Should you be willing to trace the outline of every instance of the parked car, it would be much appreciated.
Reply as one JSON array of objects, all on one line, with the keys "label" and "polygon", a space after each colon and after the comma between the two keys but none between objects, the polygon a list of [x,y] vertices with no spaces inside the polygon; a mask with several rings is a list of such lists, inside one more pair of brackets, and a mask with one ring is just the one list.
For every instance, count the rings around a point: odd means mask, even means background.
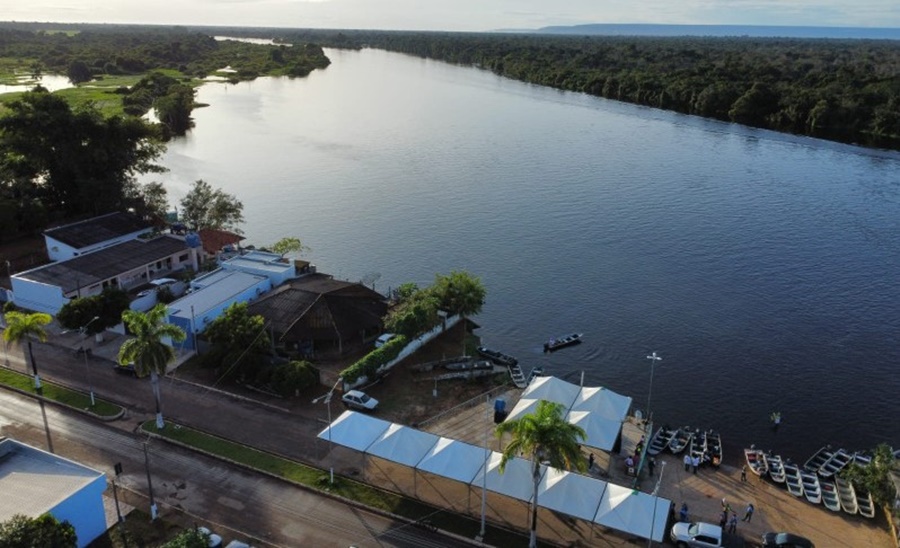
[{"label": "parked car", "polygon": [[118,373],[132,376],[137,378],[137,374],[134,363],[124,365],[116,363],[114,366],[114,370]]},{"label": "parked car", "polygon": [[351,390],[342,395],[341,399],[344,405],[349,408],[367,411],[375,411],[379,402],[375,399],[360,391],[356,390]]},{"label": "parked car", "polygon": [[686,523],[680,522],[673,525],[670,534],[671,539],[679,548],[718,548],[722,546],[722,540],[723,532],[721,527],[717,525],[702,522]]},{"label": "parked car", "polygon": [[396,336],[396,334],[390,333],[385,333],[378,337],[375,342],[375,347],[380,348]]},{"label": "parked car", "polygon": [[776,533],[774,532],[769,532],[762,535],[762,544],[763,548],[814,548],[814,544],[809,540],[803,537],[789,533],[783,532]]}]

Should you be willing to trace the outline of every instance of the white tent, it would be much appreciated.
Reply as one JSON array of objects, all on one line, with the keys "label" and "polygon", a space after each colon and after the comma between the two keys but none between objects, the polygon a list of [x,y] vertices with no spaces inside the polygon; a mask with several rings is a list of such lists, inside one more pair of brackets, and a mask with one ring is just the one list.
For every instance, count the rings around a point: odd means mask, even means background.
[{"label": "white tent", "polygon": [[[609,484],[600,502],[594,522],[599,525],[647,538],[653,522],[652,539],[655,541],[662,541],[665,535],[665,527],[668,517],[671,501],[625,487]],[[654,518],[654,504],[656,509]]]},{"label": "white tent", "polygon": [[[488,461],[486,486],[489,490],[527,503],[531,501],[533,491],[532,462],[528,460],[514,457],[507,462],[503,474],[499,470],[502,453],[492,452]],[[472,482],[472,486],[482,486],[482,475],[486,472],[482,468]],[[541,474],[546,470],[546,466],[541,465]]]},{"label": "white tent", "polygon": [[608,484],[604,481],[595,479],[582,475],[552,468],[548,468],[541,480],[538,493],[538,506],[588,521],[592,521]]},{"label": "white tent", "polygon": [[523,397],[517,403],[507,416],[505,420],[509,421],[518,419],[525,415],[534,413],[540,400],[536,399],[527,399]]},{"label": "white tent", "polygon": [[319,438],[360,451],[365,451],[381,434],[387,430],[391,423],[368,415],[348,410],[335,420],[318,435]]},{"label": "white tent", "polygon": [[376,439],[371,443],[366,451],[368,454],[410,467],[414,467],[438,441],[438,436],[395,423],[390,423],[387,429]]},{"label": "white tent", "polygon": [[533,380],[525,390],[522,395],[522,399],[528,399],[545,400],[561,404],[566,411],[570,408],[582,389],[579,386],[562,380],[552,376],[538,377]]},{"label": "white tent", "polygon": [[468,484],[472,483],[473,479],[483,467],[486,452],[483,448],[448,438],[441,437],[430,449],[419,462],[416,468],[421,471],[427,472]]},{"label": "white tent", "polygon": [[610,452],[613,448],[621,430],[622,423],[619,421],[608,420],[592,412],[584,411],[570,411],[566,417],[566,421],[583,429],[586,435],[582,445],[598,449],[603,451]]},{"label": "white tent", "polygon": [[620,423],[625,420],[633,398],[623,396],[603,387],[592,387],[590,388],[582,388],[571,407],[571,411],[588,411],[594,413],[603,418]]}]

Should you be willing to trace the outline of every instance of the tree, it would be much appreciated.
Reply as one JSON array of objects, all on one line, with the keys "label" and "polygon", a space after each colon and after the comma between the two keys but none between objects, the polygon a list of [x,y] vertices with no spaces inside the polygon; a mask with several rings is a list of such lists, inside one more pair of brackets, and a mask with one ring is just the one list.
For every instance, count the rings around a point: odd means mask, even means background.
[{"label": "tree", "polygon": [[33,352],[32,342],[34,338],[42,342],[47,341],[47,334],[43,327],[51,322],[52,318],[49,314],[37,313],[8,312],[5,316],[7,323],[7,327],[3,333],[3,339],[7,344],[12,343],[20,344],[27,339],[28,354],[31,360],[34,379],[35,389],[41,391],[41,383],[35,358]]},{"label": "tree", "polygon": [[284,237],[270,246],[272,251],[284,257],[286,255],[290,253],[300,253],[304,251],[309,251],[308,247],[302,244],[300,239],[293,237]]},{"label": "tree", "polygon": [[541,463],[546,463],[553,468],[586,471],[587,464],[578,441],[585,438],[584,429],[565,421],[563,417],[564,409],[562,404],[540,400],[534,413],[527,414],[518,419],[504,422],[497,426],[495,434],[499,440],[507,433],[512,434],[512,439],[503,451],[499,468],[500,473],[504,472],[507,462],[512,458],[522,454],[530,456],[532,461],[533,495],[531,502],[531,519],[530,548],[535,548],[537,544],[536,536],[538,492],[541,475]]},{"label": "tree", "polygon": [[0,547],[7,548],[27,547],[32,548],[75,548],[78,544],[74,526],[67,521],[60,522],[49,513],[33,519],[18,513],[5,522],[0,523]]},{"label": "tree", "polygon": [[67,72],[67,76],[72,84],[77,84],[90,81],[93,77],[91,70],[84,61],[74,60],[69,65]]},{"label": "tree", "polygon": [[187,130],[191,128],[193,124],[191,113],[194,106],[194,89],[186,85],[177,84],[169,87],[166,94],[156,99],[153,103],[159,120],[166,127],[168,134],[180,136],[185,134]]},{"label": "tree", "polygon": [[270,346],[270,340],[267,332],[264,318],[259,315],[249,315],[247,303],[234,303],[227,308],[224,313],[211,322],[203,333],[213,346],[212,351],[206,355],[208,362],[219,366],[223,360],[229,359],[227,375],[236,375],[247,376],[254,372],[248,371],[249,367],[259,363],[258,356],[267,352]]},{"label": "tree", "polygon": [[866,466],[861,466],[855,463],[841,473],[841,477],[849,480],[869,492],[876,503],[883,506],[890,506],[894,501],[896,493],[891,477],[891,470],[895,461],[891,448],[886,444],[880,444],[875,448],[871,462]]},{"label": "tree", "polygon": [[134,336],[123,343],[118,354],[118,362],[123,365],[133,364],[139,377],[150,374],[156,407],[156,427],[161,430],[165,426],[161,409],[159,382],[159,375],[165,374],[167,365],[176,357],[172,347],[162,342],[162,338],[168,338],[175,342],[181,342],[186,338],[186,334],[180,327],[166,322],[167,307],[163,304],[159,304],[145,313],[133,310],[127,310],[122,313],[122,319],[129,330]]},{"label": "tree", "polygon": [[192,188],[180,202],[182,209],[181,217],[184,223],[194,230],[208,229],[226,229],[237,233],[241,233],[238,225],[244,221],[242,212],[243,204],[234,196],[226,193],[219,189],[215,189],[208,183],[202,180],[197,180]]},{"label": "tree", "polygon": [[210,536],[196,528],[191,528],[183,531],[174,538],[161,546],[163,548],[206,548],[209,546]]},{"label": "tree", "polygon": [[389,332],[400,334],[410,339],[414,338],[435,326],[439,320],[438,314],[439,302],[438,298],[430,290],[419,290],[401,303],[390,309],[385,320],[385,329]]},{"label": "tree", "polygon": [[[122,321],[122,312],[129,308],[130,302],[127,292],[117,288],[108,288],[99,295],[77,298],[70,301],[62,307],[57,315],[57,319],[64,328],[71,330],[80,329],[89,324],[86,334],[91,335],[96,334],[116,325]],[[97,320],[92,321],[96,316]]]},{"label": "tree", "polygon": [[484,302],[486,291],[479,278],[463,271],[453,271],[448,275],[437,275],[433,290],[440,302],[440,307],[450,313],[459,315],[463,324],[463,345],[462,354],[465,355],[466,317],[472,315],[478,314],[481,310]]}]

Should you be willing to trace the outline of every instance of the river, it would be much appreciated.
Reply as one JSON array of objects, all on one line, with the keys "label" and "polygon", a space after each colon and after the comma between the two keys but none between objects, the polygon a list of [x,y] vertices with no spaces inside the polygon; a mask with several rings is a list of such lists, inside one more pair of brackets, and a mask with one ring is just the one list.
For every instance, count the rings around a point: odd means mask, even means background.
[{"label": "river", "polygon": [[[484,343],[574,382],[582,370],[588,385],[602,385],[633,397],[637,408],[650,408],[657,421],[719,429],[735,459],[738,447],[755,443],[801,461],[826,442],[859,450],[884,442],[900,447],[900,344],[900,155],[726,124],[502,79],[484,71],[369,49],[360,51],[326,51],[333,64],[300,80],[264,78],[235,85],[207,84],[199,89],[198,100],[211,106],[195,110],[196,129],[170,144],[162,163],[172,171],[153,179],[165,181],[174,203],[199,178],[238,196],[244,203],[246,243],[264,245],[294,235],[313,249],[305,255],[323,271],[345,279],[370,281],[382,292],[409,280],[427,286],[436,274],[461,268],[481,277],[489,293],[482,313],[476,317]],[[585,343],[547,356],[540,351],[543,340],[574,331],[584,332]],[[783,414],[781,429],[774,433],[767,419],[774,410]],[[650,352],[663,356],[652,371],[652,391]]]}]

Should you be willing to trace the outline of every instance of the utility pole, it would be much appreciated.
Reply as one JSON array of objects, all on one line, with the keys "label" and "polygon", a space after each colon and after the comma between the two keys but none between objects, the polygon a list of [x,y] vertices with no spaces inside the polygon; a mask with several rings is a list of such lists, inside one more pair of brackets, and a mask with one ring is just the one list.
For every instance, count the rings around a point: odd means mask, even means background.
[{"label": "utility pole", "polygon": [[151,521],[155,521],[158,516],[157,506],[154,498],[152,484],[150,469],[150,464],[148,448],[149,442],[144,440],[143,447],[145,459],[145,464],[148,486],[150,502]]}]

